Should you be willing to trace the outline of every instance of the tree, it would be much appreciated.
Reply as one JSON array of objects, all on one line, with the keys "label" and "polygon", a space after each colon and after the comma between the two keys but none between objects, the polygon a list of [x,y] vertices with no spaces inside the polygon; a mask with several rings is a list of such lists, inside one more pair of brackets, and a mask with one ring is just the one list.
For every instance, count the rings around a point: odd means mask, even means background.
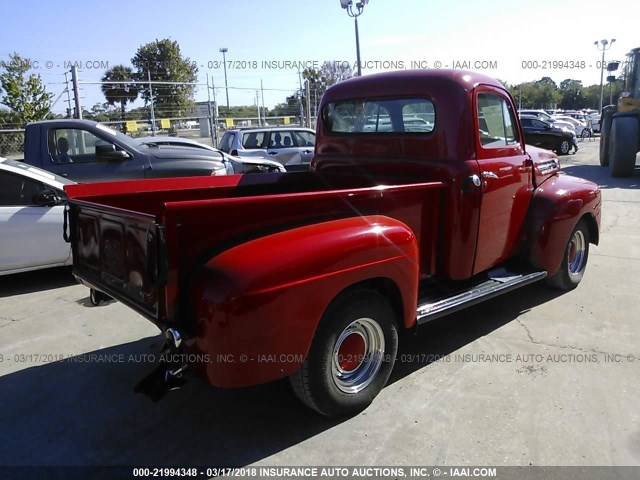
[{"label": "tree", "polygon": [[[102,79],[103,82],[107,82],[122,81],[122,83],[114,84],[102,84],[101,89],[109,105],[114,105],[119,102],[121,112],[120,119],[125,122],[125,107],[127,103],[133,103],[139,94],[140,89],[136,84],[128,83],[135,77],[132,68],[121,65],[117,65],[106,71]],[[104,111],[97,113],[106,113]]]},{"label": "tree", "polygon": [[0,102],[12,110],[14,121],[21,126],[27,125],[26,123],[45,119],[51,108],[53,94],[47,92],[39,75],[32,74],[27,76],[27,72],[32,68],[31,60],[21,57],[18,53],[14,53],[9,56],[9,62],[0,62],[0,66],[5,70],[0,76],[0,90],[4,90],[4,94],[1,98]]},{"label": "tree", "polygon": [[570,79],[565,79],[560,84],[561,99],[559,103],[559,108],[566,110],[572,110],[584,108],[585,104],[585,98],[583,92],[584,88],[581,81]]},{"label": "tree", "polygon": [[[136,78],[146,82],[149,78],[154,81],[193,83],[197,80],[198,67],[195,62],[183,57],[178,42],[167,39],[152,42],[141,46],[132,59],[132,64],[137,70]],[[147,105],[151,102],[151,97],[153,93],[153,104],[158,116],[184,116],[193,104],[193,100],[195,89],[194,85],[140,85],[140,92]]]}]

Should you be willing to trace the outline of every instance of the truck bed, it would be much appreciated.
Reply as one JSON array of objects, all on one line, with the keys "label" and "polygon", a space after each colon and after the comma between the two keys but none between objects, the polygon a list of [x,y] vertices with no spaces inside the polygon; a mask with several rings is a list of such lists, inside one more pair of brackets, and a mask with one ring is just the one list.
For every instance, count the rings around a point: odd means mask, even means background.
[{"label": "truck bed", "polygon": [[238,244],[285,230],[318,222],[362,215],[385,215],[402,221],[412,229],[420,244],[422,274],[431,274],[434,270],[441,193],[445,185],[440,182],[380,186],[368,183],[366,178],[343,177],[321,178],[312,173],[287,173],[220,177],[167,179],[68,186],[66,190],[70,198],[69,223],[73,241],[74,273],[80,280],[128,305],[161,327],[179,322],[181,291],[198,268],[219,253]]}]

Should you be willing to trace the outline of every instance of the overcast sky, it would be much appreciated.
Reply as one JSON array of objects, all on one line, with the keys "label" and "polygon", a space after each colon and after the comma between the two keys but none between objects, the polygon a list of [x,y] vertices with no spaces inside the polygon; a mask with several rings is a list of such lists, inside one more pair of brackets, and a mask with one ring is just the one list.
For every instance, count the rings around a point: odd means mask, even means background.
[{"label": "overcast sky", "polygon": [[[262,81],[265,89],[265,105],[269,107],[284,100],[299,84],[296,65],[284,62],[317,62],[311,66],[334,60],[355,63],[354,22],[340,6],[339,0],[244,0],[170,1],[164,0],[123,2],[64,0],[45,2],[10,2],[1,0],[5,15],[0,33],[0,59],[4,60],[14,51],[37,62],[47,88],[57,96],[64,88],[65,62],[82,62],[80,81],[98,81],[104,72],[104,65],[128,64],[139,46],[157,39],[168,38],[178,41],[184,54],[200,66],[199,81],[205,84],[207,72],[215,85],[219,104],[224,104],[224,76],[219,48],[227,47],[229,96],[231,105],[253,104]],[[468,1],[398,0],[371,0],[359,20],[361,52],[366,74],[388,67],[392,69],[420,66],[463,66],[499,78],[513,84],[549,76],[559,83],[566,78],[580,79],[586,85],[599,83],[601,54],[593,44],[596,40],[617,38],[605,60],[622,59],[631,48],[640,47],[640,38],[637,34],[640,9],[637,0],[615,0],[601,3],[603,11],[596,11],[594,2],[585,1],[541,0],[526,2],[499,0]],[[97,85],[84,85],[81,97],[85,109],[104,101]],[[553,61],[573,62],[578,68],[549,69]],[[199,87],[195,100],[207,100],[206,87]],[[66,96],[53,109],[58,112],[64,112]],[[97,69],[87,68],[87,62],[95,62]]]}]

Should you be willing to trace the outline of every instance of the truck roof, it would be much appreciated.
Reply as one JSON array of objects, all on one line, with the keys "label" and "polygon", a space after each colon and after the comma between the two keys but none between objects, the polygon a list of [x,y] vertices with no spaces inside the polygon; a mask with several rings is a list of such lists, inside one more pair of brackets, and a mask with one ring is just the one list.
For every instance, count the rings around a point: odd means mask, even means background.
[{"label": "truck roof", "polygon": [[400,93],[404,96],[413,94],[424,97],[424,92],[430,90],[444,88],[450,91],[460,90],[469,91],[478,84],[485,84],[505,89],[503,85],[492,77],[469,71],[454,69],[429,69],[425,70],[405,70],[381,73],[352,78],[333,85],[326,92],[322,102],[358,97],[381,97],[396,96]]},{"label": "truck roof", "polygon": [[50,124],[54,122],[59,123],[68,123],[73,124],[79,126],[95,126],[98,122],[92,120],[80,119],[75,119],[61,118],[59,119],[44,120],[33,122],[29,122],[29,125],[35,125]]}]

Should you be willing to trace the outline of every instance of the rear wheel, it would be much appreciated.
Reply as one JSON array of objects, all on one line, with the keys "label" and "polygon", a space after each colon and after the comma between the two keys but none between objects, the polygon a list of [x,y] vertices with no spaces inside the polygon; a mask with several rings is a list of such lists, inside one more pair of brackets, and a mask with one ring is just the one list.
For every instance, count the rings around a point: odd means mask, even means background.
[{"label": "rear wheel", "polygon": [[638,150],[638,120],[633,117],[619,117],[614,119],[611,126],[609,150],[610,171],[612,176],[617,177],[627,177],[632,176],[635,168],[636,154]]},{"label": "rear wheel", "polygon": [[569,152],[571,148],[571,144],[568,140],[564,139],[562,139],[559,143],[557,149],[557,153],[561,155],[567,155]]},{"label": "rear wheel", "polygon": [[606,115],[602,114],[600,122],[600,137],[599,154],[600,166],[609,166],[609,144],[610,140],[611,120],[611,115],[609,114]]},{"label": "rear wheel", "polygon": [[547,283],[551,286],[563,290],[569,290],[578,286],[584,274],[587,265],[589,250],[589,231],[585,221],[581,219],[574,229],[565,248],[563,259],[559,269],[556,274],[547,278]]},{"label": "rear wheel", "polygon": [[320,322],[307,357],[301,368],[289,378],[294,391],[303,403],[326,416],[338,416],[355,414],[368,407],[387,382],[394,365],[398,347],[398,334],[394,312],[386,299],[375,291],[358,290],[339,298],[330,305]]}]

